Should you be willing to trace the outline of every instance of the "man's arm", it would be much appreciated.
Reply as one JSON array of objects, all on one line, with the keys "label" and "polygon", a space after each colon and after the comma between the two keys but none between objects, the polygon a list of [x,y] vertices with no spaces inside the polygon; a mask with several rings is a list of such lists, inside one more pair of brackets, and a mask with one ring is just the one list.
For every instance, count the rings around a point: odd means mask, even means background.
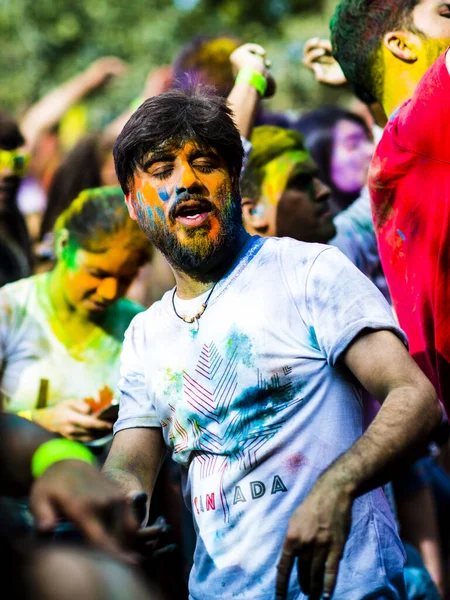
[{"label": "man's arm", "polygon": [[113,77],[120,75],[125,71],[125,63],[117,57],[104,57],[95,61],[85,70],[51,91],[29,109],[21,120],[20,126],[29,150],[33,150],[41,134],[45,131],[56,125],[67,111],[71,107],[94,90],[103,85]]},{"label": "man's arm", "polygon": [[34,423],[13,414],[0,412],[0,435],[2,472],[0,494],[7,496],[28,496],[30,509],[35,521],[36,530],[44,532],[53,531],[61,517],[69,520],[79,529],[89,542],[119,558],[129,560],[131,555],[129,551],[131,544],[135,542],[137,525],[132,506],[121,489],[102,475],[96,467],[84,461],[75,459],[60,459],[49,466],[39,478],[33,479],[31,464],[34,453],[45,443],[60,438]]},{"label": "man's arm", "polygon": [[162,464],[165,454],[163,437],[160,429],[151,427],[141,427],[121,430],[115,436],[109,453],[102,470],[105,475],[120,486],[129,498],[138,493],[146,493],[150,502],[158,474]]},{"label": "man's arm", "polygon": [[0,436],[2,463],[1,494],[13,496],[24,496],[28,494],[33,480],[31,472],[31,460],[34,453],[42,444],[50,440],[61,437],[54,434],[40,426],[16,415],[0,411]]},{"label": "man's arm", "polygon": [[[260,104],[261,96],[254,86],[248,83],[240,82],[235,84],[227,98],[227,102],[233,113],[234,121],[241,136],[247,139],[250,139],[256,114]],[[276,87],[275,82],[268,69],[267,65],[266,52],[263,47],[256,44],[247,43],[238,48],[231,54],[230,59],[235,77],[243,67],[248,67],[264,76],[267,81],[267,89],[264,97],[270,97],[274,95]]]},{"label": "man's arm", "polygon": [[320,476],[309,495],[291,518],[280,561],[277,582],[277,597],[285,598],[294,558],[298,557],[299,577],[303,592],[309,594],[311,599],[331,596],[336,584],[338,569],[350,528],[352,504],[355,498],[390,479],[396,467],[400,467],[403,461],[413,458],[417,449],[425,445],[431,432],[440,422],[442,413],[434,388],[410,356],[402,342],[390,331],[378,331],[360,335],[341,356],[341,360],[366,389],[382,403],[382,407],[368,429],[356,443]]}]

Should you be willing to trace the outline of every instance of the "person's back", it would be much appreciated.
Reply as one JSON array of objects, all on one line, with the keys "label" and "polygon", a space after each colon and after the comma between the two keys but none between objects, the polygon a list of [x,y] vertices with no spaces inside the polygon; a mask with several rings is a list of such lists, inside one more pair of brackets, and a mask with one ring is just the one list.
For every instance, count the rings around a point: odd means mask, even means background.
[{"label": "person's back", "polygon": [[435,2],[423,1],[384,3],[341,0],[331,24],[333,51],[347,78],[365,101],[379,101],[390,118],[373,160],[369,175],[374,217],[383,269],[387,279],[396,314],[409,339],[411,354],[437,387],[440,397],[448,411],[450,407],[450,338],[447,325],[449,278],[448,259],[449,213],[448,205],[450,198],[448,178],[449,149],[448,138],[450,77],[443,52],[450,43],[450,27],[448,9],[436,11]]}]

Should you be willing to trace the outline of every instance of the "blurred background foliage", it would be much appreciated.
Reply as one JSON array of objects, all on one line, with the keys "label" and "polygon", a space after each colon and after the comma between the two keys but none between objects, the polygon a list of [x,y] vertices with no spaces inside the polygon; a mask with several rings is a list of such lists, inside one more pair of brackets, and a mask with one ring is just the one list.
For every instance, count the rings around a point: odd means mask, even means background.
[{"label": "blurred background foliage", "polygon": [[154,67],[171,62],[185,43],[197,34],[233,33],[243,40],[260,43],[266,47],[272,61],[272,69],[278,81],[278,93],[270,102],[271,109],[303,111],[328,102],[347,103],[346,93],[316,84],[312,74],[302,66],[303,45],[312,36],[328,36],[328,24],[337,0],[81,0],[0,0],[0,36],[2,47],[0,67],[0,107],[19,116],[30,105],[51,89],[81,71],[97,58],[110,55],[118,56],[128,63],[127,73],[109,84],[108,89],[95,92],[85,101],[90,129],[102,127],[125,109],[142,90],[147,74]]}]

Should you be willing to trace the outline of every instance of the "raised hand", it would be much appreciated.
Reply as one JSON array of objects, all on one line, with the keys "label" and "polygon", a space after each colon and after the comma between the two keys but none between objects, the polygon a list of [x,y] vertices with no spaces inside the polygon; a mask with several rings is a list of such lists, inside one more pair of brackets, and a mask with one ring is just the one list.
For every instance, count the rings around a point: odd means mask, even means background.
[{"label": "raised hand", "polygon": [[230,56],[230,60],[232,67],[234,76],[237,76],[238,72],[244,67],[249,67],[263,75],[267,81],[267,88],[265,94],[266,98],[272,97],[275,93],[276,89],[276,83],[269,69],[271,65],[270,61],[266,58],[266,50],[260,45],[252,43],[246,43],[237,48]]},{"label": "raised hand", "polygon": [[316,37],[307,41],[304,48],[303,59],[303,64],[314,73],[317,82],[336,87],[342,86],[347,84],[347,80],[339,64],[334,57],[332,53],[332,46],[330,41],[326,39],[321,39]]},{"label": "raised hand", "polygon": [[127,71],[127,66],[125,62],[117,57],[112,56],[108,56],[97,59],[86,69],[86,75],[90,80],[92,87],[99,87],[107,83],[114,78],[122,75]]}]

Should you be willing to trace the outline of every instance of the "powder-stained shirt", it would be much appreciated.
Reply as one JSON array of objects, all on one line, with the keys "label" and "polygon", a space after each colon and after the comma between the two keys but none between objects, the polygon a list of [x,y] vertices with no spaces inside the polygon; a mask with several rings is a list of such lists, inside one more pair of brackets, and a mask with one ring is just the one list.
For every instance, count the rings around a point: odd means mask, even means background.
[{"label": "powder-stained shirt", "polygon": [[374,219],[383,269],[388,283],[393,303],[400,325],[407,334],[411,353],[435,386],[448,414],[450,410],[450,146],[450,78],[443,54],[421,79],[412,98],[396,112],[386,126],[384,134],[374,156],[369,179]]},{"label": "powder-stained shirt", "polygon": [[[362,391],[338,359],[358,333],[366,329],[390,329],[402,338],[386,301],[370,281],[334,247],[298,242],[288,238],[250,237],[229,273],[217,285],[199,322],[188,325],[174,314],[171,292],[134,319],[126,334],[122,356],[120,413],[114,431],[138,427],[158,427],[174,460],[183,467],[185,500],[192,513],[198,537],[189,585],[191,600],[233,599],[274,600],[276,569],[290,516],[311,489],[318,476],[363,433]],[[404,555],[395,524],[382,490],[377,489],[355,500],[352,527],[341,564],[335,599],[356,600],[366,597],[402,598]],[[197,312],[203,299],[176,302],[179,314]],[[288,599],[305,599],[293,572]]]},{"label": "powder-stained shirt", "polygon": [[6,409],[11,412],[35,409],[37,405],[40,390],[47,388],[47,407],[63,400],[91,398],[98,399],[100,391],[106,387],[115,392],[119,376],[120,355],[125,331],[132,319],[143,307],[125,299],[120,300],[107,310],[101,322],[83,342],[68,348],[55,335],[54,327],[58,327],[58,320],[48,296],[48,272],[17,281],[0,289],[0,380],[2,392],[6,400]]}]

